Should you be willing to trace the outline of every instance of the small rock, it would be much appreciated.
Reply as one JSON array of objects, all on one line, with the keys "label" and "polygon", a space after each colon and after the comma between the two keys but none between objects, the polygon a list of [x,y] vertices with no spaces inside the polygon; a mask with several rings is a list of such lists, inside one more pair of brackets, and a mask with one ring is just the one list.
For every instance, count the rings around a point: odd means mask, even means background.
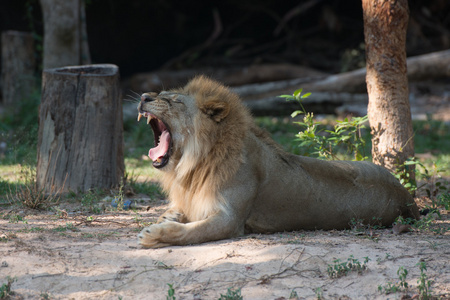
[{"label": "small rock", "polygon": [[397,235],[405,232],[409,232],[412,231],[412,227],[411,225],[401,224],[394,224],[392,230],[395,235]]}]

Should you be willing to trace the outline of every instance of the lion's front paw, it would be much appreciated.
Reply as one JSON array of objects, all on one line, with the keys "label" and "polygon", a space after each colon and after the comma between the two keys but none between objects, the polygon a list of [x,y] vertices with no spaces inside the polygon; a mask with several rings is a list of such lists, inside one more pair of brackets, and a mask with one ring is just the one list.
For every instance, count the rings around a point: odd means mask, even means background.
[{"label": "lion's front paw", "polygon": [[167,246],[167,244],[163,243],[160,242],[161,236],[161,226],[160,224],[156,224],[150,226],[143,229],[138,236],[138,243],[144,247],[147,248],[157,248]]},{"label": "lion's front paw", "polygon": [[170,221],[164,223],[156,224],[152,225],[143,229],[138,236],[138,243],[146,248],[158,248],[167,246],[172,244],[177,244],[178,233],[182,230],[182,225],[178,223]]}]

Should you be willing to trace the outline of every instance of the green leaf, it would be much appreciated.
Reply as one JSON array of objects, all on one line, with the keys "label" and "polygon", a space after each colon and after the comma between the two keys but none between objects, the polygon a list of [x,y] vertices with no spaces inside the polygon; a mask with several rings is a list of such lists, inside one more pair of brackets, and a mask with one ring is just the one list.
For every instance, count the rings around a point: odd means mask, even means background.
[{"label": "green leaf", "polygon": [[309,92],[301,96],[301,100],[302,99],[309,97],[311,94],[311,92]]},{"label": "green leaf", "polygon": [[[298,110],[296,111],[294,111],[291,115],[292,119],[293,118],[300,114],[303,114],[303,112]],[[304,125],[303,123],[297,122],[295,123]]]},{"label": "green leaf", "polygon": [[294,91],[293,95],[294,97],[298,97],[301,93],[303,89],[301,88],[299,89],[295,91]]},{"label": "green leaf", "polygon": [[295,100],[295,98],[291,95],[281,95],[277,97],[284,98],[287,100]]}]

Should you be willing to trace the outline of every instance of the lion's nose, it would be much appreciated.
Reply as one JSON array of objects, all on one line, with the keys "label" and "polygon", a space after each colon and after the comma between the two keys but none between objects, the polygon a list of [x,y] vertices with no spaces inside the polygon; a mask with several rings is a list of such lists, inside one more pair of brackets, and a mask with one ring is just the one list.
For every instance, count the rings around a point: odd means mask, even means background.
[{"label": "lion's nose", "polygon": [[150,102],[156,100],[157,93],[145,93],[141,95],[141,101],[144,102]]}]

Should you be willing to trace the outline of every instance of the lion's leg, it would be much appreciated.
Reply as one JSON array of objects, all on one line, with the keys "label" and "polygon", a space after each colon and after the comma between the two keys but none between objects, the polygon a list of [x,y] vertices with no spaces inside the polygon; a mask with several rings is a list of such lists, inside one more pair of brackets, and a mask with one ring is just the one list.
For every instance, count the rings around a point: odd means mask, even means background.
[{"label": "lion's leg", "polygon": [[184,224],[172,221],[167,221],[144,228],[138,236],[139,244],[146,248],[155,248],[164,247],[170,245],[180,245],[195,244],[204,242],[229,238],[241,235],[244,233],[244,224],[238,220],[230,218],[226,213],[221,212],[204,220]]},{"label": "lion's leg", "polygon": [[181,212],[174,208],[170,208],[159,217],[157,221],[158,224],[161,223],[169,221],[186,223],[185,222],[185,219],[184,214],[181,213]]},{"label": "lion's leg", "polygon": [[[171,221],[167,221],[144,228],[138,236],[139,244],[147,248],[157,248],[172,245],[180,245],[195,244],[204,242],[230,238],[244,234],[244,226],[256,193],[256,181],[251,172],[252,171],[242,167],[236,175],[236,182],[229,182],[229,187],[221,192],[225,205],[219,210],[205,219],[188,223],[183,223]],[[243,182],[241,178],[247,178]]]}]

